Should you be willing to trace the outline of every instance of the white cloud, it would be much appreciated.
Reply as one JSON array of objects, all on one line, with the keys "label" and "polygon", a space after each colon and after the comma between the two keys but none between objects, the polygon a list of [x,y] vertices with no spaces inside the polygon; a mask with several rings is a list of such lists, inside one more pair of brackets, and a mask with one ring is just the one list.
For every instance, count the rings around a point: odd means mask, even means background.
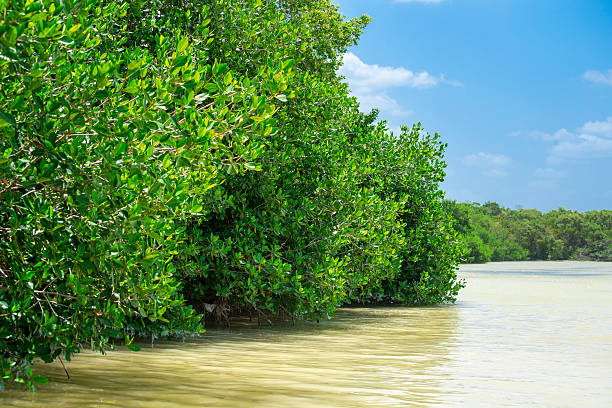
[{"label": "white cloud", "polygon": [[508,175],[507,168],[512,162],[509,157],[499,154],[494,154],[479,152],[479,153],[466,156],[463,159],[463,163],[467,166],[477,168],[481,170],[483,175],[493,177],[500,177]]},{"label": "white cloud", "polygon": [[338,73],[346,78],[352,93],[359,100],[361,110],[367,112],[374,108],[378,108],[384,113],[396,117],[405,116],[411,114],[410,110],[402,108],[398,102],[387,94],[387,90],[400,87],[408,87],[420,89],[431,88],[443,83],[455,86],[461,86],[460,82],[446,79],[445,75],[434,76],[425,71],[419,72],[414,72],[403,67],[381,66],[377,64],[367,64],[354,54],[349,52],[343,56],[343,64]]},{"label": "white cloud", "polygon": [[612,138],[612,117],[608,117],[606,121],[591,121],[586,123],[579,131],[587,134],[591,134],[600,135],[605,137]]},{"label": "white cloud", "polygon": [[367,64],[362,61],[354,54],[349,52],[344,55],[343,62],[343,66],[339,69],[339,74],[345,76],[353,92],[364,92],[371,93],[390,88],[405,86],[422,89],[434,87],[441,83],[446,83],[455,86],[462,86],[459,82],[446,79],[445,75],[433,76],[426,71],[416,73],[403,67],[399,67],[381,66],[377,64]]},{"label": "white cloud", "polygon": [[583,74],[583,78],[588,81],[612,86],[612,68],[606,72],[607,73],[596,70],[591,70],[587,71]]},{"label": "white cloud", "polygon": [[[537,131],[516,131],[511,133],[512,136],[523,136],[551,143],[550,144],[547,160],[549,164],[558,164],[570,161],[606,158],[612,157],[612,117],[608,117],[606,120],[598,121],[589,121],[575,131],[572,131],[562,128],[553,133]],[[541,177],[544,173],[540,172]]]},{"label": "white cloud", "polygon": [[556,163],[568,160],[578,160],[602,158],[612,157],[612,140],[593,135],[585,134],[578,134],[571,140],[562,141],[554,145],[551,149],[549,156],[549,162]]}]

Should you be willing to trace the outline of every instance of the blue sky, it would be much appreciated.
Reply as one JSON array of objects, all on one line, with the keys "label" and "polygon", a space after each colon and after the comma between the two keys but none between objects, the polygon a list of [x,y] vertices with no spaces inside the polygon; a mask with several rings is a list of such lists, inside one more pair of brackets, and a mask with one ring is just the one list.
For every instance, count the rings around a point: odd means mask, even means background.
[{"label": "blue sky", "polygon": [[537,208],[545,211],[559,207],[581,210],[612,209],[612,0],[336,0],[342,13],[349,17],[367,14],[373,19],[358,44],[346,53],[342,72],[365,111],[377,106],[393,130],[420,121],[429,132],[439,132],[447,144],[447,179],[442,186],[451,200],[481,202],[494,201],[511,208]]}]

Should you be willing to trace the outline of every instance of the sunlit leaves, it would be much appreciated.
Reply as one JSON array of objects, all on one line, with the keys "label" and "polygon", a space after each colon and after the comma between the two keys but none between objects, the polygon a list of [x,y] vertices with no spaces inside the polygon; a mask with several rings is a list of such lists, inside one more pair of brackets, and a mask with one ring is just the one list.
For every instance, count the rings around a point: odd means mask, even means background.
[{"label": "sunlit leaves", "polygon": [[257,169],[256,163],[265,146],[258,140],[274,131],[274,96],[290,71],[274,61],[262,69],[265,75],[250,78],[208,58],[204,44],[210,44],[206,4],[200,4],[199,10],[141,20],[142,12],[160,9],[156,1],[138,3],[89,1],[61,6],[50,0],[4,4],[0,19],[0,197],[0,301],[8,306],[0,321],[0,365],[5,368],[3,379],[42,382],[41,378],[30,375],[28,363],[39,357],[49,362],[61,355],[68,359],[84,345],[102,351],[114,340],[127,334],[168,333],[201,330],[199,318],[184,302],[174,262],[184,251],[186,218],[206,216],[205,199],[226,177]]}]

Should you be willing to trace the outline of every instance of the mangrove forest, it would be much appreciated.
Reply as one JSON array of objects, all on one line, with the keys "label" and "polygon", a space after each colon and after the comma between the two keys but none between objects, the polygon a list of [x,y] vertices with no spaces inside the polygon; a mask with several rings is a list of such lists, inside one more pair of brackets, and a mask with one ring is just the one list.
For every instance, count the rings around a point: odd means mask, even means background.
[{"label": "mangrove forest", "polygon": [[455,273],[463,250],[439,186],[445,177],[444,143],[417,125],[392,133],[375,111],[364,113],[337,72],[347,48],[355,44],[370,18],[364,16],[347,20],[330,0],[0,0],[0,390],[10,383],[22,383],[31,388],[48,380],[36,373],[32,363],[67,361],[85,347],[102,352],[120,344],[138,350],[134,338],[175,338],[203,332],[206,321],[225,321],[235,315],[250,315],[264,322],[274,317],[308,319],[328,318],[342,305],[363,303],[432,304],[453,301],[462,285]]}]

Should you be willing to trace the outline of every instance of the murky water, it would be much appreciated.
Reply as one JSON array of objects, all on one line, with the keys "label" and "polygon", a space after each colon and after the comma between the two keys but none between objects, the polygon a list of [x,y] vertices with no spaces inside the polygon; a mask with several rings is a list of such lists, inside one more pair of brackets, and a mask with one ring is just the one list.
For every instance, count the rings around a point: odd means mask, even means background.
[{"label": "murky water", "polygon": [[554,407],[612,407],[612,264],[573,262],[535,262],[462,266],[461,275],[469,282],[456,305],[427,308],[375,308],[342,310],[335,320],[314,324],[261,329],[241,327],[230,330],[211,330],[200,340],[175,344],[156,344],[156,348],[143,348],[140,352],[118,351],[104,356],[88,353],[81,354],[68,367],[73,379],[68,381],[59,365],[45,366],[43,372],[52,380],[36,393],[13,391],[0,394],[0,406],[15,407],[333,407],[396,406],[406,407],[451,406],[488,407],[513,406]]}]

